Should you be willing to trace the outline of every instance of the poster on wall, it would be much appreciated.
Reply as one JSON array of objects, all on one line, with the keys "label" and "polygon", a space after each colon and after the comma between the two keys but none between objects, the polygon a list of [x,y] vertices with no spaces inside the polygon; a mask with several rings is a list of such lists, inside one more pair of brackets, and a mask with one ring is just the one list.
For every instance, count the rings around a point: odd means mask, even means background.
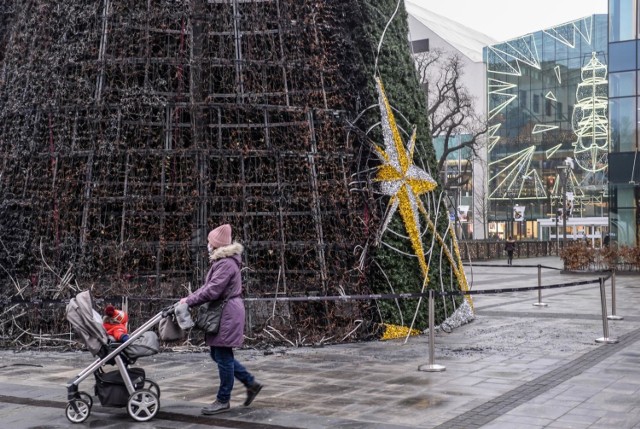
[{"label": "poster on wall", "polygon": [[566,193],[567,201],[567,213],[569,217],[573,217],[574,201],[574,193],[572,192],[568,192]]},{"label": "poster on wall", "polygon": [[521,222],[524,220],[525,212],[525,206],[514,206],[513,209],[513,217],[514,221]]},{"label": "poster on wall", "polygon": [[458,217],[461,223],[462,222],[468,222],[468,218],[469,206],[465,206],[461,205],[459,206],[458,207]]}]

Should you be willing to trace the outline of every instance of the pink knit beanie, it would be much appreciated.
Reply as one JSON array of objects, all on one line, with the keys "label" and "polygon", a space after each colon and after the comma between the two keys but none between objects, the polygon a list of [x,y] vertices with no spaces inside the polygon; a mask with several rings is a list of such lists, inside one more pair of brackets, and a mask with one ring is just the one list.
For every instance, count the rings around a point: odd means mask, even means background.
[{"label": "pink knit beanie", "polygon": [[208,235],[208,242],[213,248],[217,248],[231,244],[232,232],[230,224],[224,224],[212,230]]}]

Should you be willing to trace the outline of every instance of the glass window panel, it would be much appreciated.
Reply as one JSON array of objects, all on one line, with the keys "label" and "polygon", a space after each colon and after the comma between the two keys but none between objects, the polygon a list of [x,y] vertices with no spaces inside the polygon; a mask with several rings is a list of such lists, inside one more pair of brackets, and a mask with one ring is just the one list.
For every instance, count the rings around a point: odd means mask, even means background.
[{"label": "glass window panel", "polygon": [[636,143],[636,97],[628,97],[626,98],[610,99],[609,105],[610,119],[609,127],[610,131],[611,151],[617,152],[635,151]]},{"label": "glass window panel", "polygon": [[528,95],[527,91],[523,90],[519,90],[519,96],[518,94],[520,108],[524,109],[528,108]]},{"label": "glass window panel", "polygon": [[582,59],[582,57],[573,57],[568,60],[568,68],[574,73],[577,69],[578,74],[583,64]]},{"label": "glass window panel", "polygon": [[[574,43],[574,48],[568,50],[568,55],[566,56],[574,55],[577,53],[582,54],[583,50],[590,50],[590,49],[589,45],[583,37],[579,36],[579,33],[576,33],[576,35]],[[592,33],[593,31],[593,24],[592,26]]]},{"label": "glass window panel", "polygon": [[553,62],[557,58],[556,53],[556,40],[548,34],[544,34],[543,39],[542,51],[543,50],[542,56],[543,62]]},{"label": "glass window panel", "polygon": [[553,107],[552,100],[551,100],[547,98],[545,100],[545,116],[551,116],[553,113]]},{"label": "glass window panel", "polygon": [[[609,40],[608,37],[608,20],[606,15],[600,14],[595,16],[595,25],[594,34],[592,37],[592,46],[606,46]],[[589,52],[583,52],[586,54]]]},{"label": "glass window panel", "polygon": [[[569,47],[564,43],[557,41],[556,40],[555,56],[556,60],[559,58],[567,58],[569,54]],[[580,37],[576,37],[576,39],[578,38]]]},{"label": "glass window panel", "polygon": [[609,96],[612,97],[635,96],[636,92],[636,71],[631,72],[613,73],[609,74]]},{"label": "glass window panel", "polygon": [[635,0],[609,0],[609,38],[611,42],[635,39],[636,31],[635,23],[636,21],[636,15]]},{"label": "glass window panel", "polygon": [[609,71],[611,72],[632,70],[636,70],[636,44],[634,40],[630,42],[625,42],[609,44]]},{"label": "glass window panel", "polygon": [[636,233],[637,229],[636,220],[636,207],[637,201],[635,188],[632,184],[624,184],[610,185],[610,230],[612,239],[620,245],[636,246]]},{"label": "glass window panel", "polygon": [[556,121],[562,121],[564,118],[566,121],[566,117],[564,114],[564,106],[562,102],[558,101],[557,103],[556,101]]}]

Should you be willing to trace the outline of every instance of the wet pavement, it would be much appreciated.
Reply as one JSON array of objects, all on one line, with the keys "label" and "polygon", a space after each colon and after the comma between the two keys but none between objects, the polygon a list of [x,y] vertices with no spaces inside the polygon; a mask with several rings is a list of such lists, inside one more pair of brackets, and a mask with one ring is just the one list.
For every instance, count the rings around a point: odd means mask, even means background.
[{"label": "wet pavement", "polygon": [[[434,363],[446,367],[441,373],[417,370],[428,363],[428,335],[401,340],[324,346],[320,348],[275,349],[267,353],[261,350],[237,350],[237,356],[265,387],[250,407],[243,407],[244,390],[237,385],[230,412],[209,417],[200,415],[200,408],[214,399],[217,388],[217,373],[207,353],[166,352],[138,360],[135,366],[144,367],[148,377],[161,385],[161,411],[151,422],[135,423],[123,408],[104,408],[96,400],[87,422],[73,425],[65,419],[66,383],[94,360],[88,352],[66,353],[0,351],[0,428],[64,428],[68,427],[115,428],[295,428],[308,429],[331,428],[464,428],[517,429],[548,428],[636,428],[640,429],[640,375],[637,369],[640,362],[640,277],[616,276],[616,314],[625,319],[608,321],[609,337],[620,340],[614,344],[599,344],[595,340],[604,336],[599,284],[543,290],[541,300],[546,306],[534,306],[538,301],[537,291],[476,295],[473,299],[477,319],[448,333],[437,331],[435,336]],[[536,286],[538,268],[506,267],[504,260],[491,262],[500,266],[466,268],[473,290]],[[596,279],[598,275],[573,275],[542,269],[542,285]],[[516,260],[515,264],[561,266],[557,257]],[[93,377],[82,382],[80,389],[93,394]],[[608,310],[611,314],[611,282],[606,282]]]}]

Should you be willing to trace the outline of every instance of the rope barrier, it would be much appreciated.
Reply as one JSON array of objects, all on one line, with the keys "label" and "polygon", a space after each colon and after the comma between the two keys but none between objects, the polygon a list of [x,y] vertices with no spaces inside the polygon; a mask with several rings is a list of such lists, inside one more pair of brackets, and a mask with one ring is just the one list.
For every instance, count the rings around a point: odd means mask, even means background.
[{"label": "rope barrier", "polygon": [[[330,296],[266,297],[247,297],[243,299],[246,302],[310,302],[333,301],[368,300],[385,299],[397,299],[428,298],[429,291],[426,292],[387,294],[345,295]],[[444,297],[474,295],[497,294],[504,293],[525,292],[546,289],[552,289],[592,284],[599,284],[600,278],[593,280],[588,280],[554,284],[511,288],[492,289],[463,291],[459,290],[455,291],[433,291],[436,296]],[[67,304],[70,299],[58,300],[39,300],[41,299],[27,300],[14,299],[9,302],[15,304],[53,304],[62,303]],[[143,298],[129,297],[129,301],[150,302],[174,302],[178,300],[174,298]],[[96,302],[105,302],[118,301],[122,297],[106,298],[96,299]],[[602,278],[604,281],[612,277],[610,271],[608,276]]]},{"label": "rope barrier", "polygon": [[[546,285],[541,285],[541,271],[542,265],[521,266],[522,267],[534,267],[538,269],[538,286],[462,291],[438,291],[430,290],[420,293],[380,294],[354,295],[325,296],[271,297],[250,297],[244,298],[244,302],[309,302],[366,300],[387,299],[427,298],[429,306],[429,364],[419,366],[418,371],[437,372],[444,371],[446,366],[434,364],[434,297],[496,294],[538,291],[538,303],[533,305],[544,306],[548,305],[541,302],[540,290],[545,289],[553,289],[595,284],[599,284],[601,300],[604,337],[594,340],[598,343],[612,344],[618,342],[617,338],[609,337],[608,321],[605,288],[604,284],[607,279],[612,278],[612,287],[614,287],[615,273],[608,271],[606,277],[602,276],[596,279]],[[68,303],[70,300],[12,300],[12,303],[32,303],[36,304],[53,303]],[[132,301],[176,301],[176,299],[168,298],[128,298]],[[104,302],[109,301],[116,301],[116,298],[103,298],[96,301]],[[482,266],[496,266],[494,265],[478,265]],[[552,267],[544,267],[546,268],[557,269]],[[615,291],[611,290],[614,297]]]},{"label": "rope barrier", "polygon": [[457,291],[445,292],[440,292],[440,296],[455,296],[460,294],[471,295],[493,294],[517,292],[521,292],[548,289],[552,289],[590,284],[598,284],[600,280],[590,280],[555,284],[538,286],[520,287],[514,288],[492,289],[468,291],[459,293]]}]

